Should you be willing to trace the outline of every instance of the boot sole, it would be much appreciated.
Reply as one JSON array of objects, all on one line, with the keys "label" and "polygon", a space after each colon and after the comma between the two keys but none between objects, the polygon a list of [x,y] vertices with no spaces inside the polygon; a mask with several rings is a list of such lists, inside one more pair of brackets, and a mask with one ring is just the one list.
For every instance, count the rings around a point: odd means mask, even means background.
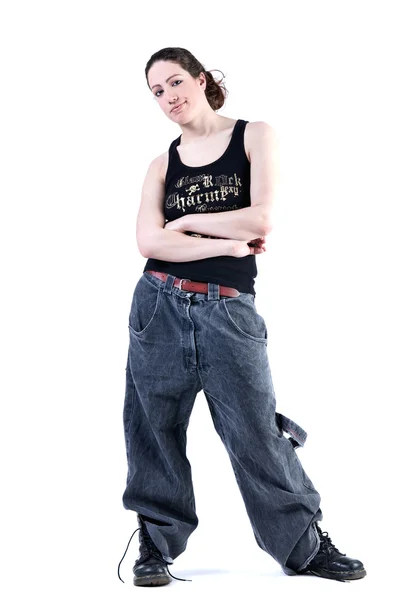
[{"label": "boot sole", "polygon": [[161,574],[155,574],[135,577],[133,583],[137,586],[156,586],[165,585],[171,582],[171,578],[167,575],[159,573]]},{"label": "boot sole", "polygon": [[361,569],[357,571],[338,572],[334,572],[322,569],[317,571],[318,570],[309,569],[308,572],[321,577],[337,580],[343,581],[360,579],[366,576],[367,573],[365,569]]}]

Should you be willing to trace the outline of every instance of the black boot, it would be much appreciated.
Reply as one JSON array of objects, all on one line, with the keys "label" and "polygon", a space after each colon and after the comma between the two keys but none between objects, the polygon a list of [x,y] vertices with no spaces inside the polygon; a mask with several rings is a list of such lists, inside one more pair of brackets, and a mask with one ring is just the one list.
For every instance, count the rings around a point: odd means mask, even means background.
[{"label": "black boot", "polygon": [[338,581],[353,580],[363,578],[367,574],[362,561],[348,557],[337,549],[332,542],[327,532],[323,532],[317,524],[316,528],[320,538],[320,547],[315,557],[309,562],[305,568],[296,572],[299,574],[313,573],[315,575],[326,578],[340,580]]},{"label": "black boot", "polygon": [[130,542],[135,532],[139,530],[139,539],[140,543],[139,550],[140,554],[133,567],[134,578],[133,583],[139,586],[148,586],[165,585],[171,582],[171,578],[183,581],[192,581],[174,577],[168,570],[168,564],[163,557],[161,553],[155,545],[149,534],[145,523],[145,519],[142,515],[138,514],[138,518],[139,528],[135,530],[130,539],[124,554],[118,566],[118,578],[123,581],[119,574],[119,568],[129,546]]}]

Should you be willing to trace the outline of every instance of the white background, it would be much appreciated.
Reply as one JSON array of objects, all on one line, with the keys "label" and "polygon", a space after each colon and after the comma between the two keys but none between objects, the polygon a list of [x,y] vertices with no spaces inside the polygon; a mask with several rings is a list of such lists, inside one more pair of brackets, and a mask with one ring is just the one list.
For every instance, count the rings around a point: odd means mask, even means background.
[{"label": "white background", "polygon": [[7,588],[4,598],[116,598],[147,593],[132,585],[131,567],[138,555],[138,533],[133,539],[120,570],[125,586],[117,578],[117,566],[136,523],[136,514],[122,508],[126,469],[122,421],[130,297],[146,262],[136,246],[135,229],[142,183],[150,161],[166,149],[182,131],[162,113],[146,84],[144,69],[151,54],[168,45],[188,48],[208,70],[221,69],[229,95],[220,115],[272,124],[281,140],[282,186],[266,253],[258,257],[257,308],[266,320],[269,335],[268,352],[279,409],[309,432],[298,457],[322,496],[323,526],[341,552],[364,561],[368,577],[344,584],[316,577],[287,577],[274,560],[257,546],[224,446],[215,431],[203,392],[198,395],[189,425],[187,454],[192,466],[199,526],[169,571],[192,582],[173,581],[158,592],[179,597],[209,593],[294,597],[360,597],[389,588],[398,559],[398,482],[399,317],[398,167],[399,163],[398,22],[395,17],[396,1],[210,2],[47,1],[2,1],[0,12],[1,276],[1,548],[1,586]]}]

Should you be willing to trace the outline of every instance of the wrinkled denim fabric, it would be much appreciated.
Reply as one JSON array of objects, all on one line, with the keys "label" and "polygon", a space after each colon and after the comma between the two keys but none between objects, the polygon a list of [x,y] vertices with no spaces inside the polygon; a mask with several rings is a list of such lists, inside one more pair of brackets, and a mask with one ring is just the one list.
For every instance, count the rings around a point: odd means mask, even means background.
[{"label": "wrinkled denim fabric", "polygon": [[135,286],[129,317],[129,345],[126,369],[126,388],[123,412],[123,421],[128,469],[125,491],[122,498],[123,506],[146,517],[149,534],[169,565],[186,549],[188,538],[198,525],[190,464],[186,455],[186,432],[196,396],[203,389],[215,428],[228,453],[257,544],[278,562],[286,574],[293,575],[310,561],[318,551],[320,542],[314,523],[323,519],[320,503],[321,498],[302,466],[296,450],[305,444],[307,434],[296,422],[276,411],[276,401],[267,353],[268,333],[264,318],[257,312],[254,294],[242,293],[237,297],[220,296],[219,284],[208,283],[208,293],[188,292],[173,286],[174,276],[170,274],[165,282],[145,271]]}]

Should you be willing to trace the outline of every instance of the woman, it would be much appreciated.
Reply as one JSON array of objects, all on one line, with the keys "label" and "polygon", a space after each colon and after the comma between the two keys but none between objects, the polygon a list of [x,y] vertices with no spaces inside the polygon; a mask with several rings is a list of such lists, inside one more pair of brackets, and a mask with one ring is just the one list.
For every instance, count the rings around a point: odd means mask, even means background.
[{"label": "woman", "polygon": [[169,150],[151,162],[144,182],[137,222],[137,240],[140,253],[148,259],[133,294],[129,320],[130,341],[126,371],[126,390],[123,417],[128,467],[126,487],[123,496],[124,508],[138,512],[140,555],[133,568],[135,585],[162,585],[171,581],[168,565],[186,549],[188,538],[198,525],[190,464],[186,456],[186,432],[196,395],[203,389],[215,427],[229,455],[258,546],[277,560],[287,575],[309,573],[337,580],[358,579],[367,575],[362,563],[339,552],[317,524],[322,518],[319,494],[303,469],[295,449],[305,443],[307,433],[292,420],[275,411],[276,402],[267,355],[267,330],[264,318],[256,310],[254,282],[257,272],[255,256],[265,252],[265,239],[271,228],[271,209],[277,175],[276,136],[268,123],[230,119],[216,114],[225,101],[224,89],[188,50],[180,48],[164,48],[151,57],[145,69],[147,84],[163,112],[181,128],[182,134],[170,144]]}]

